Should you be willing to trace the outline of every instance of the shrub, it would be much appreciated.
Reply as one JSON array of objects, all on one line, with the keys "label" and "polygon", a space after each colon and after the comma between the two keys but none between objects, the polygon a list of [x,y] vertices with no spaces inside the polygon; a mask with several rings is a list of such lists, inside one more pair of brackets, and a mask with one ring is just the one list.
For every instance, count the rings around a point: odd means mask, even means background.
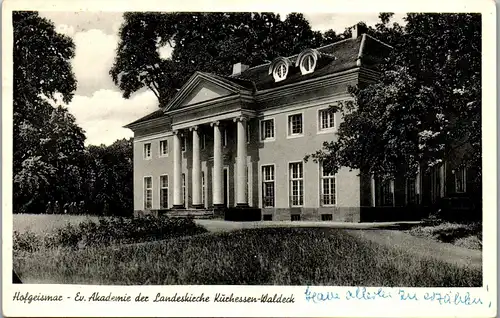
[{"label": "shrub", "polygon": [[57,229],[52,233],[49,233],[44,236],[29,231],[22,234],[14,231],[14,251],[21,251],[32,252],[38,250],[42,247],[49,249],[59,247],[66,247],[75,249],[96,246],[107,246],[113,244],[127,244],[166,239],[175,237],[198,234],[206,232],[206,229],[198,225],[191,219],[174,219],[166,217],[158,217],[148,216],[143,218],[100,218],[98,222],[91,220],[87,220],[77,225],[73,225],[69,223],[65,226]]}]

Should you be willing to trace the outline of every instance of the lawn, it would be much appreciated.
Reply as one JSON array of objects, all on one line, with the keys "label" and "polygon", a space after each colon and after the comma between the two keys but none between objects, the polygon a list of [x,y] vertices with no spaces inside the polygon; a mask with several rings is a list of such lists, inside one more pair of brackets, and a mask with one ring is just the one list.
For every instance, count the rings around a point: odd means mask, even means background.
[{"label": "lawn", "polygon": [[132,285],[207,284],[316,285],[361,286],[465,287],[482,285],[482,273],[480,268],[451,263],[436,259],[429,255],[416,255],[404,249],[390,247],[361,237],[345,230],[326,228],[262,228],[219,233],[207,233],[152,242],[72,249],[67,248],[42,249],[35,252],[21,252],[14,257],[14,267],[23,281],[27,283],[117,284]]},{"label": "lawn", "polygon": [[21,233],[29,231],[36,233],[48,233],[53,231],[68,224],[77,225],[88,220],[98,221],[98,216],[80,215],[73,215],[51,214],[14,214],[13,219],[13,229]]}]

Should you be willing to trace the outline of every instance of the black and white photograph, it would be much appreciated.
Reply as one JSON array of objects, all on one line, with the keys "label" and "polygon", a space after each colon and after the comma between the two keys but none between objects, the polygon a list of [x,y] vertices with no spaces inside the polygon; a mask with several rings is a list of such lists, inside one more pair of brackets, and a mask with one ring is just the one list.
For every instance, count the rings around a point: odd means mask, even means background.
[{"label": "black and white photograph", "polygon": [[[420,287],[425,288],[486,288],[483,255],[483,223],[496,215],[496,207],[484,205],[485,176],[491,172],[483,167],[486,138],[484,129],[485,111],[496,111],[490,102],[486,110],[483,99],[483,12],[391,12],[384,10],[371,12],[297,11],[292,12],[204,10],[175,11],[149,10],[84,11],[76,10],[16,10],[10,11],[12,31],[12,147],[10,155],[12,161],[10,182],[12,199],[9,212],[12,217],[12,288],[26,285],[135,286],[258,286]],[[85,301],[98,300],[110,293],[85,293]]]}]

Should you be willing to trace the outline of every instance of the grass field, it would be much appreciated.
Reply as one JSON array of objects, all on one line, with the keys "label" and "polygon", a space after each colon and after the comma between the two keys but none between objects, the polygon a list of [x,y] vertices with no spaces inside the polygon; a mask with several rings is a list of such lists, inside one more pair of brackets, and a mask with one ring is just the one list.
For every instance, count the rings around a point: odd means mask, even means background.
[{"label": "grass field", "polygon": [[21,233],[29,231],[36,233],[48,233],[53,231],[58,228],[62,227],[68,224],[76,225],[81,223],[87,220],[91,220],[98,221],[98,216],[76,215],[46,214],[14,214],[13,219],[13,229]]},{"label": "grass field", "polygon": [[76,250],[63,248],[47,249],[31,253],[21,253],[14,258],[14,267],[23,281],[27,283],[119,284],[131,285],[155,284],[159,285],[178,284],[220,284],[303,285],[372,286],[405,286],[426,287],[430,286],[455,287],[482,286],[482,273],[480,268],[448,263],[434,258],[430,255],[416,255],[402,249],[385,246],[353,234],[346,230],[326,228],[263,228],[236,231],[225,233],[210,233],[153,242],[96,248],[92,247]]}]

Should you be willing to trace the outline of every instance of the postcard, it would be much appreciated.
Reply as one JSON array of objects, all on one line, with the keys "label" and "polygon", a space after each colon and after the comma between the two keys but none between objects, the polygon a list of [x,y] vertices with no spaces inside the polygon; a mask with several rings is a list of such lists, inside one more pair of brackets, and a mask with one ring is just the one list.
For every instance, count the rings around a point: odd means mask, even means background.
[{"label": "postcard", "polygon": [[151,1],[8,1],[3,2],[2,37],[2,310],[6,317],[397,317],[494,317],[497,313],[496,69],[496,7],[492,1],[343,1],[272,2],[188,1],[176,4]]}]

